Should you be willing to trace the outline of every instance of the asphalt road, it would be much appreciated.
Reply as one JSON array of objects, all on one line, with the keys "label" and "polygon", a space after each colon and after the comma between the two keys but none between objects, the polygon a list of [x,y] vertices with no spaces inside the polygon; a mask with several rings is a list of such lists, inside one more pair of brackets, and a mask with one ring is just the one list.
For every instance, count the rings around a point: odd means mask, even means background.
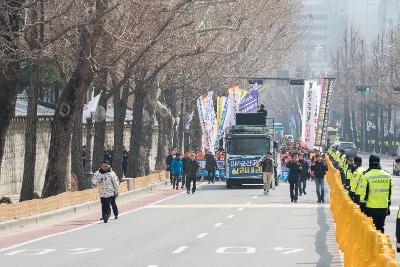
[{"label": "asphalt road", "polygon": [[[389,234],[394,247],[396,247],[396,234],[395,236],[396,228],[396,223],[397,213],[400,203],[400,176],[393,176],[392,200],[391,209],[391,215],[386,218],[385,234]],[[394,157],[386,156],[381,156],[381,167],[392,175],[394,174],[392,172]],[[366,171],[368,167],[368,162],[369,154],[360,153],[363,160],[363,166]],[[400,261],[400,256],[396,252],[396,259]]]},{"label": "asphalt road", "polygon": [[108,267],[190,267],[283,266],[342,266],[341,259],[335,240],[335,233],[328,204],[317,205],[314,182],[308,182],[308,195],[300,197],[299,203],[290,203],[288,184],[282,184],[268,196],[262,195],[262,189],[255,187],[247,187],[240,189],[226,189],[224,183],[219,183],[201,186],[195,195],[188,195],[184,192],[169,198],[126,213],[117,220],[110,220],[109,224],[100,223],[59,235],[45,238],[20,246],[0,250],[0,267],[41,267],[46,266],[59,267],[63,266]]}]

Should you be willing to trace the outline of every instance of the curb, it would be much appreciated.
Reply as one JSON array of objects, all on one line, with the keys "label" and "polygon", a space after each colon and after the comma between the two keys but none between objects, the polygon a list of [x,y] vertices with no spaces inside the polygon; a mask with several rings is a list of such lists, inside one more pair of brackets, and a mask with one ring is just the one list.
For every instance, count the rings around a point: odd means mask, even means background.
[{"label": "curb", "polygon": [[[62,221],[66,219],[72,219],[81,215],[96,211],[100,211],[100,201],[98,200],[92,201],[59,209],[58,209],[44,213],[22,218],[5,221],[0,222],[0,236],[4,236],[19,231],[26,230],[32,228]],[[150,193],[154,191],[158,191],[164,188],[169,185],[170,181],[165,181],[142,188],[120,194],[118,198],[118,204],[124,204],[131,201],[137,197],[143,195]]]}]

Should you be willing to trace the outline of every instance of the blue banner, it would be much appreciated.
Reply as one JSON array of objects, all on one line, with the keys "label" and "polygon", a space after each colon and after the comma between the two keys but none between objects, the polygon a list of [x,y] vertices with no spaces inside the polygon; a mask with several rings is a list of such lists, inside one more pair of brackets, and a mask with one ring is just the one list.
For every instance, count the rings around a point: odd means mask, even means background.
[{"label": "blue banner", "polygon": [[244,113],[248,113],[257,111],[258,103],[259,92],[258,91],[258,85],[254,85],[250,90],[242,99],[239,106],[239,112]]},{"label": "blue banner", "polygon": [[259,161],[260,157],[241,157],[239,158],[229,158],[228,161],[228,168],[229,178],[255,177],[262,177],[262,167],[259,163]]}]

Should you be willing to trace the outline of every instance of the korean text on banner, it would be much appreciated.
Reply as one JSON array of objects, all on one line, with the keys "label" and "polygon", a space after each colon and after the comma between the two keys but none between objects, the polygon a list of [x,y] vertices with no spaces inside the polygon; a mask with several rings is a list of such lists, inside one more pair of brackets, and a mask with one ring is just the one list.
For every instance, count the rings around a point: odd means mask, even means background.
[{"label": "korean text on banner", "polygon": [[308,144],[310,139],[311,116],[313,110],[312,107],[313,97],[312,99],[313,93],[313,85],[312,81],[307,80],[306,82],[305,80],[304,91],[303,105],[302,122],[302,130],[301,139],[304,144]]},{"label": "korean text on banner", "polygon": [[313,81],[312,82],[312,106],[310,126],[310,137],[308,143],[306,144],[308,149],[313,149],[314,147],[316,137],[317,125],[318,115],[321,97],[321,88],[317,80]]},{"label": "korean text on banner", "polygon": [[236,124],[236,113],[239,112],[239,107],[241,98],[241,94],[240,89],[238,86],[232,86],[228,88],[228,100],[227,98],[228,105],[227,112],[224,124],[224,129]]},{"label": "korean text on banner", "polygon": [[322,91],[321,100],[318,117],[317,124],[317,128],[315,145],[317,146],[321,146],[327,142],[326,137],[328,125],[330,105],[334,91],[335,81],[334,79],[321,79],[321,83]]},{"label": "korean text on banner", "polygon": [[207,135],[205,122],[204,115],[204,110],[202,97],[199,97],[197,100],[197,105],[199,118],[202,132],[202,149],[208,149]]}]

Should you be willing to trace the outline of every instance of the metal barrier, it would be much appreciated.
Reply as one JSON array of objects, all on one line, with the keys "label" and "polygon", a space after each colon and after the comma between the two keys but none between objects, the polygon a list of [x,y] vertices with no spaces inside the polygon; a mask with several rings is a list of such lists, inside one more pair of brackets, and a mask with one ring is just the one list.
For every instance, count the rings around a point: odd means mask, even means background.
[{"label": "metal barrier", "polygon": [[344,267],[364,267],[368,266],[385,267],[400,267],[400,263],[395,261],[395,251],[392,246],[390,236],[383,234],[375,228],[372,218],[367,217],[360,209],[358,205],[354,203],[348,195],[347,191],[342,185],[339,171],[334,168],[332,162],[327,159],[329,169],[327,175],[327,181],[330,187],[330,206],[334,220],[336,224],[336,239],[340,249],[344,254]]}]

